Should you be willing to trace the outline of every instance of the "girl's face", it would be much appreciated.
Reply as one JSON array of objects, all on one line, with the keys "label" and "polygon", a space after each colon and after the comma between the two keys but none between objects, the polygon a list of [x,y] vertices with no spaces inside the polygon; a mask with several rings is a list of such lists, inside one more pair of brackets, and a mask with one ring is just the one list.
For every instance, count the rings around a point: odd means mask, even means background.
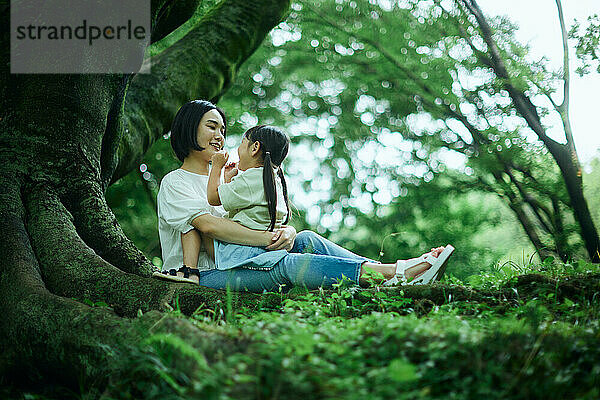
[{"label": "girl's face", "polygon": [[206,150],[197,153],[204,161],[208,162],[214,153],[223,149],[225,129],[223,119],[220,114],[216,109],[212,109],[204,114],[197,128],[197,144]]},{"label": "girl's face", "polygon": [[249,139],[245,136],[244,136],[238,148],[238,153],[239,159],[238,166],[238,170],[244,171],[250,168],[256,167],[262,165],[260,157],[260,143],[258,142],[251,143]]}]

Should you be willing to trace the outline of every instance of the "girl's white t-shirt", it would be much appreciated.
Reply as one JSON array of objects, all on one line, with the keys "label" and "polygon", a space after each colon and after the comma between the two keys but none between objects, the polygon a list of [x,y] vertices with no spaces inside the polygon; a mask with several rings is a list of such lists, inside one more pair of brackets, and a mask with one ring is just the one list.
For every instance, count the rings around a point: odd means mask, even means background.
[{"label": "girl's white t-shirt", "polygon": [[[181,240],[181,233],[185,233],[193,229],[191,221],[201,215],[209,213],[214,216],[223,217],[227,212],[220,206],[211,206],[207,200],[207,188],[208,176],[194,173],[181,169],[177,169],[165,175],[161,182],[157,200],[158,226],[163,262],[162,270],[177,269],[183,264],[183,254]],[[215,265],[204,249],[201,249],[197,266],[200,271],[215,269]]]}]

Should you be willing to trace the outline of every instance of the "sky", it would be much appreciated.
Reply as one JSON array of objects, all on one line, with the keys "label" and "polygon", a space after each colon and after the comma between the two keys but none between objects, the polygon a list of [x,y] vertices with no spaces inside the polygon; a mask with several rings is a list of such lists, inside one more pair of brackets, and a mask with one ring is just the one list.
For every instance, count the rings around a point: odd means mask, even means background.
[{"label": "sky", "polygon": [[[531,53],[534,58],[547,57],[556,70],[560,69],[563,63],[562,42],[557,9],[555,0],[478,0],[478,4],[487,15],[508,15],[512,21],[516,22],[519,26],[517,38],[531,46]],[[600,127],[598,121],[600,85],[600,74],[595,71],[580,78],[574,71],[578,63],[573,50],[570,54],[571,82],[570,109],[570,116],[576,148],[582,162],[586,164],[595,156],[600,156]],[[594,14],[600,14],[600,0],[563,0],[562,4],[567,30],[572,26],[575,18],[583,25],[588,16]],[[561,143],[565,141],[559,118],[554,118],[547,122],[556,129],[550,129],[550,136]],[[554,96],[555,102],[562,102],[562,92],[560,89]],[[574,43],[569,43],[572,48]]]}]

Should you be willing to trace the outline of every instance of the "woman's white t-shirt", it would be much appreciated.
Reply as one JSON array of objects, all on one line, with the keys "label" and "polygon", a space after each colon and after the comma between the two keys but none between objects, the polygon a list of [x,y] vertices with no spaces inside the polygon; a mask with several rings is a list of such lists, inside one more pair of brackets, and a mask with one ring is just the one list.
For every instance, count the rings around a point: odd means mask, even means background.
[{"label": "woman's white t-shirt", "polygon": [[[183,253],[181,241],[181,234],[189,231],[193,228],[191,221],[201,215],[209,213],[214,216],[223,217],[226,213],[222,207],[209,205],[207,199],[207,188],[208,176],[194,173],[181,169],[177,169],[165,175],[161,182],[157,199],[158,225],[163,261],[162,270],[177,269],[183,264]],[[215,265],[204,249],[200,251],[197,268],[201,271],[214,269]]]}]

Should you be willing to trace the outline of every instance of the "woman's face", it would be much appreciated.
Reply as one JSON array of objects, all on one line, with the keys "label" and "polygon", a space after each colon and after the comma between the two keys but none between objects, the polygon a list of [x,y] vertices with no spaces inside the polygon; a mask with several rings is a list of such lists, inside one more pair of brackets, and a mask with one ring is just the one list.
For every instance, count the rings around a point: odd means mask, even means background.
[{"label": "woman's face", "polygon": [[216,109],[212,109],[204,114],[197,128],[197,144],[206,150],[197,152],[204,161],[208,162],[214,153],[223,149],[225,128],[223,120],[220,114]]}]

